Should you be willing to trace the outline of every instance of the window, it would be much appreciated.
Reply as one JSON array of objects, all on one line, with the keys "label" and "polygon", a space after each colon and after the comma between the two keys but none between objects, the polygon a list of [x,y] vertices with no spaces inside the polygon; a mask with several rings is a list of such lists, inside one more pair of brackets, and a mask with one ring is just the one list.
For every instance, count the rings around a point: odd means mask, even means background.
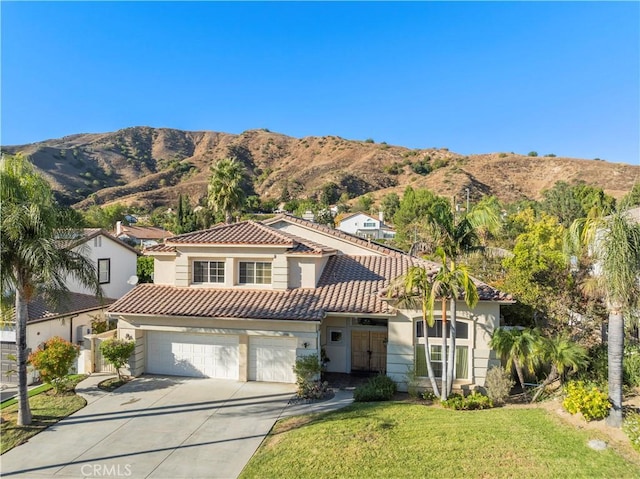
[{"label": "window", "polygon": [[[456,368],[455,375],[456,379],[469,379],[469,357],[468,353],[469,349],[467,346],[456,346]],[[415,350],[415,369],[417,377],[428,377],[425,349],[424,344],[417,344]],[[431,362],[435,378],[442,377],[442,345],[430,345]]]},{"label": "window", "polygon": [[240,284],[271,284],[271,263],[267,262],[240,262],[239,281]]},{"label": "window", "polygon": [[371,221],[365,221],[363,225],[364,228],[374,228],[376,227],[376,223]]},{"label": "window", "polygon": [[96,236],[94,239],[94,247],[101,247],[102,243],[102,237],[100,236]]},{"label": "window", "polygon": [[[434,325],[427,328],[428,337],[438,338],[442,338],[442,320],[435,320]],[[456,323],[456,338],[461,339],[468,339],[468,323],[463,321],[458,320]],[[421,320],[416,321],[416,338],[424,337],[424,322]],[[447,321],[447,336],[449,335],[451,322]]]},{"label": "window", "polygon": [[225,279],[224,270],[224,262],[220,261],[194,261],[193,276],[193,283],[224,283]]},{"label": "window", "polygon": [[100,284],[105,284],[110,282],[110,259],[98,259],[98,278]]},{"label": "window", "polygon": [[342,330],[330,330],[330,342],[334,343],[338,343],[342,342],[343,335]]}]

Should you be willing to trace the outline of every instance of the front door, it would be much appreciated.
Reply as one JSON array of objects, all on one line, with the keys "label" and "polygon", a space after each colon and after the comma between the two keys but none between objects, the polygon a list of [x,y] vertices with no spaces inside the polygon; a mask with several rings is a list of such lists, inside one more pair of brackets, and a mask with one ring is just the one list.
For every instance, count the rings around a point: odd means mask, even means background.
[{"label": "front door", "polygon": [[387,331],[378,331],[352,330],[351,345],[351,367],[352,371],[376,372],[383,373],[386,371],[386,355]]}]

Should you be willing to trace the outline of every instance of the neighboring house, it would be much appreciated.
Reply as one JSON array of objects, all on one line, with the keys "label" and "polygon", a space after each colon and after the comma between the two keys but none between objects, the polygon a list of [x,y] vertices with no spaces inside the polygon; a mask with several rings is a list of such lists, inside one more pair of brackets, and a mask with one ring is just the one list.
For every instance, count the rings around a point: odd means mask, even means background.
[{"label": "neighboring house", "polygon": [[150,226],[145,226],[123,225],[119,220],[116,224],[116,228],[114,234],[115,237],[121,240],[136,246],[148,247],[160,244],[167,238],[173,236],[173,233],[160,227]]},{"label": "neighboring house", "polygon": [[342,218],[338,224],[337,229],[358,236],[368,239],[376,240],[383,239],[391,239],[395,237],[395,231],[390,227],[384,224],[382,211],[379,215],[379,219],[361,212],[357,212]]},{"label": "neighboring house", "polygon": [[[42,297],[38,297],[28,304],[27,336],[27,349],[34,351],[50,338],[58,336],[75,344],[82,345],[84,336],[91,333],[91,324],[93,320],[105,320],[104,311],[116,299],[104,298],[100,301],[93,295],[74,293],[69,293],[60,303],[57,307],[53,308],[46,304]],[[10,355],[16,356],[15,315],[0,330],[0,350],[2,354],[0,365],[2,376],[2,382],[17,382],[17,372],[8,373],[15,370],[15,360],[11,359]],[[32,383],[36,378],[32,371],[27,382]]]},{"label": "neighboring house", "polygon": [[[58,336],[80,345],[84,335],[90,333],[92,320],[103,317],[106,307],[132,289],[135,282],[130,280],[136,275],[138,253],[130,246],[117,239],[104,230],[96,227],[75,232],[72,238],[60,238],[60,247],[73,249],[92,261],[95,265],[103,293],[102,301],[97,299],[92,290],[82,286],[70,276],[67,280],[66,285],[70,292],[55,308],[45,303],[41,297],[36,298],[28,304],[27,338],[27,348],[33,351],[51,337]],[[2,372],[1,381],[17,381],[15,374],[7,377],[6,372],[15,368],[15,361],[10,359],[8,355],[15,355],[16,348],[15,319],[14,311],[10,311],[8,320],[3,319],[0,331],[0,368]]]},{"label": "neighboring house", "polygon": [[[294,383],[295,379],[292,369],[297,357],[325,354],[329,359],[326,371],[343,373],[362,372],[380,372],[388,374],[406,391],[406,375],[416,362],[419,374],[424,374],[424,329],[420,311],[396,310],[381,292],[396,277],[413,265],[422,265],[436,272],[440,265],[411,257],[398,251],[331,228],[286,215],[281,215],[262,222],[245,221],[169,238],[162,244],[145,251],[155,259],[155,284],[141,284],[110,307],[107,314],[118,321],[119,338],[136,338],[136,350],[130,361],[130,372],[134,375],[148,373]],[[512,300],[484,283],[477,282],[481,300],[475,310],[469,311],[461,300],[458,306],[458,385],[483,385],[488,367],[501,364],[488,345],[491,332],[499,325],[500,305]],[[440,321],[428,332],[432,350],[437,355]]]}]

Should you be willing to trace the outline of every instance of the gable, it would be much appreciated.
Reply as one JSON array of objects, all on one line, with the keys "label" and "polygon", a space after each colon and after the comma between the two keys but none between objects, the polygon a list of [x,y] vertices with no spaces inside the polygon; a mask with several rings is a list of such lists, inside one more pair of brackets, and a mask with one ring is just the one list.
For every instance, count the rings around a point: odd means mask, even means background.
[{"label": "gable", "polygon": [[297,218],[288,216],[281,216],[262,222],[271,227],[299,237],[305,238],[316,243],[324,245],[346,255],[361,256],[371,255],[376,256],[395,256],[403,254],[393,249],[369,241],[338,230]]}]

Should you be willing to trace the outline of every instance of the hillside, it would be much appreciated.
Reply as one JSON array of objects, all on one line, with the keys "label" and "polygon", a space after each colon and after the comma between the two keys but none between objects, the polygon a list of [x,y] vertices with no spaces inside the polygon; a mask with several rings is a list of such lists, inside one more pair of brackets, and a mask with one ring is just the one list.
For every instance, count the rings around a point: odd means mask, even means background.
[{"label": "hillside", "polygon": [[174,205],[179,193],[187,194],[194,204],[205,195],[210,166],[223,157],[236,157],[246,165],[256,193],[265,198],[279,198],[285,186],[293,196],[306,197],[316,193],[329,182],[334,182],[341,192],[348,192],[352,198],[371,191],[376,199],[392,191],[401,194],[406,186],[426,187],[441,195],[464,195],[468,187],[472,199],[490,193],[505,201],[528,198],[539,199],[543,190],[549,188],[557,181],[582,181],[602,188],[610,195],[620,197],[630,190],[634,182],[640,180],[640,166],[608,163],[604,161],[551,157],[533,157],[507,153],[480,154],[465,156],[443,149],[412,149],[367,141],[348,140],[334,136],[295,138],[263,130],[249,130],[238,135],[206,131],[193,132],[162,128],[132,127],[112,133],[73,135],[26,145],[2,147],[2,151],[11,154],[22,152],[42,171],[65,202],[81,208],[95,203],[106,204],[116,201],[148,208]]}]

